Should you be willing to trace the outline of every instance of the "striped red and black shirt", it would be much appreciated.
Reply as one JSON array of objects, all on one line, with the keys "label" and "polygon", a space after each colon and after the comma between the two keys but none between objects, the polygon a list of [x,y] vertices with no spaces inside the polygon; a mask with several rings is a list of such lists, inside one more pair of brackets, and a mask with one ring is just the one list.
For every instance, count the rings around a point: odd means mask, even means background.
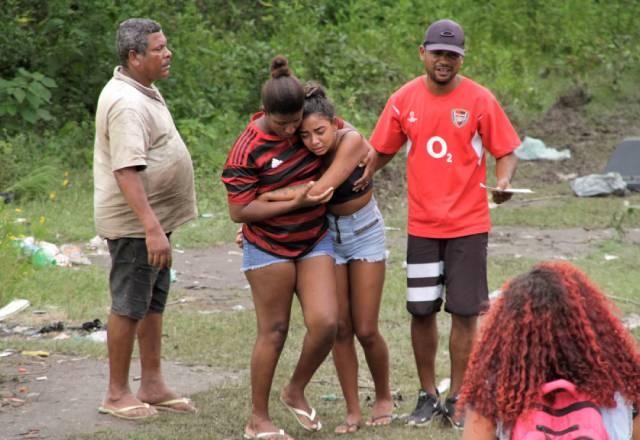
[{"label": "striped red and black shirt", "polygon": [[[302,184],[319,178],[321,161],[306,148],[297,135],[291,138],[285,139],[266,133],[259,128],[255,122],[263,113],[256,113],[249,124],[237,139],[229,153],[222,175],[222,180],[228,192],[228,204],[246,205],[265,192],[289,186]],[[286,258],[298,258],[310,251],[327,232],[324,204],[298,209],[294,211],[257,222],[243,225],[244,237],[258,248],[273,255]]]}]

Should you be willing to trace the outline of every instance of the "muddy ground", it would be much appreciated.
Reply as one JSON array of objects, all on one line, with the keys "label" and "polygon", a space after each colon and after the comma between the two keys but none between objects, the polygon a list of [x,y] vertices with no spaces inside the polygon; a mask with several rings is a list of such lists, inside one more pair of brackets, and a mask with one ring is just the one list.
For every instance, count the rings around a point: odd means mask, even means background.
[{"label": "muddy ground", "polygon": [[[59,355],[41,358],[13,354],[0,359],[0,439],[61,439],[73,433],[92,432],[105,428],[134,429],[135,425],[97,414],[96,408],[106,386],[106,362],[91,359]],[[637,105],[621,105],[620,110],[596,117],[588,116],[583,110],[589,94],[577,89],[561,99],[539,120],[518,128],[521,134],[539,138],[555,148],[570,148],[572,160],[523,166],[518,175],[518,186],[561,182],[561,174],[575,173],[579,175],[602,172],[610,154],[624,137],[640,136],[640,110]],[[177,278],[169,307],[195,307],[204,312],[247,309],[252,307],[247,283],[240,270],[240,254],[233,244],[207,249],[176,251],[173,259]],[[522,256],[524,248],[529,258],[562,258],[571,259],[589,252],[600,242],[615,237],[614,230],[586,230],[578,228],[559,230],[540,230],[529,228],[497,227],[490,234],[489,256]],[[170,383],[187,394],[207,390],[226,381],[246,380],[246,372],[224,372],[209,367],[165,362],[166,375]],[[403,195],[404,178],[396,167],[383,170],[377,181],[378,199]],[[640,244],[640,230],[629,230],[625,240]],[[394,234],[396,252],[401,251],[404,239],[399,232]],[[107,257],[96,256],[93,263],[108,267]],[[7,347],[0,336],[0,353]],[[134,368],[132,376],[139,374]],[[18,315],[11,320],[20,320]]]}]

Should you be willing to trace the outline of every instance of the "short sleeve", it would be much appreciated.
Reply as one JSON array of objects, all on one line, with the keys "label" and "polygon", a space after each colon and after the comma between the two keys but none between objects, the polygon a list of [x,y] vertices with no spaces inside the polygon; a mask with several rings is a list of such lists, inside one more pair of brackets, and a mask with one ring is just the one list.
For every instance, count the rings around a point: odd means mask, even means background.
[{"label": "short sleeve", "polygon": [[[225,163],[221,179],[226,188],[228,196],[228,203],[233,204],[247,204],[256,198],[259,179],[259,171],[251,159],[250,154],[251,145],[237,141],[232,148]],[[239,139],[244,138],[241,135]]]},{"label": "short sleeve", "polygon": [[377,152],[384,154],[395,154],[403,146],[407,139],[407,137],[400,123],[400,111],[396,104],[395,94],[391,96],[379,118],[371,136],[370,142]]},{"label": "short sleeve", "polygon": [[629,439],[632,437],[633,427],[633,406],[625,401],[624,397],[617,391],[614,396],[616,404],[615,408],[610,408],[604,407],[600,408],[604,424],[611,439]]},{"label": "short sleeve", "polygon": [[135,110],[128,108],[122,109],[113,109],[108,116],[108,136],[112,171],[130,167],[145,168],[147,164],[146,160],[148,147],[150,142],[147,131],[141,117]]},{"label": "short sleeve", "polygon": [[479,120],[479,131],[484,147],[495,157],[499,158],[513,152],[521,143],[520,139],[506,114],[495,97],[490,94],[487,98],[485,108]]}]

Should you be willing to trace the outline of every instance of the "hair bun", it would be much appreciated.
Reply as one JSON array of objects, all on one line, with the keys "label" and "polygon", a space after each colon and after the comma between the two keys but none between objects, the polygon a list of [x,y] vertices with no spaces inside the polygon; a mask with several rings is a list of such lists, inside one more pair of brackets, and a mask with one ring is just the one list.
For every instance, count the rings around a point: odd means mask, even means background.
[{"label": "hair bun", "polygon": [[287,58],[281,55],[277,55],[272,59],[271,66],[271,74],[272,78],[278,78],[284,76],[291,76],[292,74],[291,70],[289,69],[288,62]]},{"label": "hair bun", "polygon": [[305,83],[304,89],[306,98],[317,97],[322,98],[326,98],[326,94],[324,89],[320,83],[312,81]]}]

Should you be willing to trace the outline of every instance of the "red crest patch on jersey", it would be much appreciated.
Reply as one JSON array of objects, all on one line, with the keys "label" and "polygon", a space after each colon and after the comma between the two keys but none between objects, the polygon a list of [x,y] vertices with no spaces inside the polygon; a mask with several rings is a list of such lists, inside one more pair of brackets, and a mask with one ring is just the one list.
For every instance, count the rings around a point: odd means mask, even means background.
[{"label": "red crest patch on jersey", "polygon": [[451,112],[451,118],[452,122],[456,127],[461,128],[466,124],[469,118],[470,112],[466,110],[462,109],[453,109]]}]

